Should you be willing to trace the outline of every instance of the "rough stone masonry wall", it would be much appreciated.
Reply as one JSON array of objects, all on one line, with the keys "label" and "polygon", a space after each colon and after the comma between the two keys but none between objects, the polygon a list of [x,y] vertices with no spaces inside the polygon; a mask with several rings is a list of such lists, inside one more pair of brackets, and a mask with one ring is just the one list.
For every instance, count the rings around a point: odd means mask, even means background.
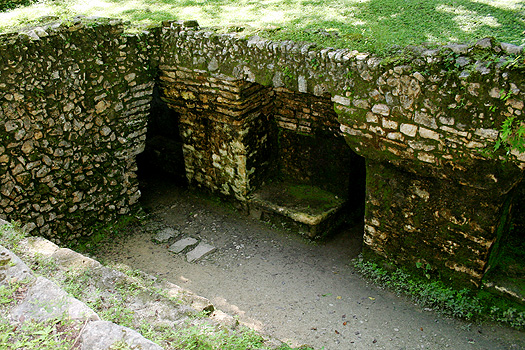
[{"label": "rough stone masonry wall", "polygon": [[225,77],[219,79],[181,67],[165,65],[161,65],[160,81],[164,92],[163,100],[167,102],[168,106],[180,114],[179,127],[183,142],[183,148],[186,176],[190,184],[205,187],[215,192],[244,201],[255,186],[264,178],[264,173],[269,172],[273,129],[270,120],[270,95],[267,88],[257,84]]},{"label": "rough stone masonry wall", "polygon": [[358,206],[362,207],[363,198],[357,193],[362,191],[363,184],[355,179],[364,177],[361,173],[364,167],[362,159],[354,153],[346,143],[339,126],[338,117],[334,110],[330,96],[316,96],[312,94],[297,92],[280,87],[274,89],[274,110],[273,114],[279,128],[278,145],[278,154],[279,176],[285,179],[316,186],[346,199],[355,199]]},{"label": "rough stone masonry wall", "polygon": [[[367,159],[367,192],[365,222],[365,252],[407,265],[425,261],[443,275],[477,284],[489,264],[491,251],[505,225],[511,194],[522,176],[525,160],[524,154],[512,153],[509,162],[502,162],[503,151],[490,158],[485,151],[492,148],[505,119],[514,116],[520,123],[524,118],[525,83],[523,69],[507,63],[519,61],[523,48],[483,40],[471,46],[457,45],[431,49],[425,47],[408,49],[387,60],[350,50],[337,50],[290,42],[272,42],[255,37],[249,39],[211,33],[171,22],[142,36],[124,34],[120,22],[76,21],[50,25],[21,34],[1,36],[0,155],[0,217],[32,224],[29,228],[56,240],[74,239],[90,232],[90,225],[109,223],[119,214],[126,213],[139,196],[134,156],[142,150],[152,87],[149,62],[158,62],[165,101],[180,114],[188,176],[203,185],[242,200],[263,180],[273,152],[272,117],[277,96],[288,93],[333,100],[339,129],[352,149]],[[317,125],[331,127],[334,116],[332,112]],[[296,125],[308,126],[295,109]]]},{"label": "rough stone masonry wall", "polygon": [[148,58],[145,53],[147,42],[137,36],[124,34],[121,20],[84,19],[49,24],[23,32],[0,36],[0,218],[12,221],[21,221],[34,234],[43,235],[57,242],[71,241],[90,234],[93,228],[113,224],[119,215],[128,213],[140,196],[136,175],[135,155],[143,149],[153,82],[147,68]]},{"label": "rough stone masonry wall", "polygon": [[[514,151],[507,163],[502,150],[493,154],[492,150],[504,121],[509,117],[515,117],[519,124],[524,118],[525,82],[520,54],[523,48],[484,39],[473,45],[452,45],[436,48],[408,48],[387,59],[346,49],[319,48],[314,45],[289,42],[273,42],[255,37],[246,39],[188,28],[175,23],[166,23],[161,33],[161,67],[175,67],[216,79],[235,79],[320,97],[331,96],[342,132],[352,149],[367,159],[367,192],[365,222],[365,251],[368,256],[379,256],[393,262],[416,267],[416,262],[427,263],[444,277],[478,284],[488,266],[492,249],[505,226],[512,191],[521,180],[525,161],[525,155]],[[277,119],[281,125],[295,123]],[[510,62],[521,63],[518,68]],[[298,122],[297,127],[308,128]]]}]

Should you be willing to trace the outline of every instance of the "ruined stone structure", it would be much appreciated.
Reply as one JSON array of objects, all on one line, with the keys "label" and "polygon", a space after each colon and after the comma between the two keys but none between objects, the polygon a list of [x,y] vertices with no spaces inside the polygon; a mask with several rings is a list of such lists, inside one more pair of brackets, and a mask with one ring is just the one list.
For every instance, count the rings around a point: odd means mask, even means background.
[{"label": "ruined stone structure", "polygon": [[28,230],[45,236],[58,242],[75,240],[92,231],[93,227],[102,226],[129,212],[140,196],[136,174],[135,156],[144,149],[147,119],[154,83],[148,71],[147,56],[142,52],[147,44],[139,40],[137,36],[124,34],[121,20],[107,20],[57,24],[35,29],[28,35],[5,35],[0,37],[0,182],[0,216],[5,219],[22,221]]},{"label": "ruined stone structure", "polygon": [[497,241],[506,228],[514,189],[521,182],[525,156],[514,151],[506,163],[504,151],[492,152],[505,119],[523,120],[525,93],[524,70],[516,65],[521,48],[485,39],[473,45],[455,45],[438,48],[410,48],[386,60],[357,51],[320,48],[314,45],[221,35],[173,22],[140,34],[124,34],[121,23],[86,19],[67,24],[47,26],[1,38],[0,86],[5,93],[0,98],[0,134],[5,141],[0,147],[0,218],[21,220],[48,237],[67,240],[89,232],[88,224],[126,213],[138,198],[135,157],[145,146],[146,123],[155,80],[162,99],[172,113],[167,116],[177,120],[166,123],[150,118],[150,124],[171,125],[179,131],[157,135],[158,144],[181,144],[184,172],[190,184],[203,187],[241,202],[249,201],[254,191],[275,175],[319,187],[349,201],[359,191],[364,157],[366,164],[366,181],[364,253],[403,265],[428,264],[446,278],[478,285],[496,251]]}]

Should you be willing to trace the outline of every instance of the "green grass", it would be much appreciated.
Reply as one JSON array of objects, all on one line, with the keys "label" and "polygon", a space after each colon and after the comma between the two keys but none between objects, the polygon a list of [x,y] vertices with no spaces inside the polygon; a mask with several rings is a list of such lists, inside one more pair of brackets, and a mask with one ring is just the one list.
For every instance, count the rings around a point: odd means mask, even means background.
[{"label": "green grass", "polygon": [[0,225],[0,244],[7,248],[12,250],[16,250],[20,241],[28,235],[22,230],[19,223],[8,223],[10,224]]},{"label": "green grass", "polygon": [[425,279],[415,276],[400,269],[392,271],[381,268],[375,263],[358,259],[353,263],[360,273],[380,286],[387,288],[395,292],[409,297],[422,307],[430,308],[436,312],[462,319],[480,321],[487,319],[506,324],[519,330],[525,329],[525,305],[518,304],[507,300],[482,289],[478,291],[466,289],[459,290],[446,286],[441,280],[429,278]]},{"label": "green grass", "polygon": [[[381,53],[393,46],[403,46],[425,43],[470,42],[490,35],[500,41],[521,45],[525,45],[525,2],[520,0],[311,0],[41,0],[31,5],[0,12],[0,32],[29,23],[41,16],[68,17],[79,14],[122,18],[137,24],[152,24],[167,20],[196,20],[204,27],[220,27],[224,31],[232,29],[273,39],[288,39],[315,42],[325,46],[341,47]],[[7,0],[11,4],[18,2],[27,3],[31,1]]]},{"label": "green grass", "polygon": [[65,318],[53,319],[42,322],[29,321],[19,324],[14,324],[9,322],[7,317],[7,310],[17,304],[17,298],[27,290],[28,285],[20,282],[0,284],[0,348],[8,350],[22,349],[65,350],[71,349],[75,342],[80,330],[80,325]]}]

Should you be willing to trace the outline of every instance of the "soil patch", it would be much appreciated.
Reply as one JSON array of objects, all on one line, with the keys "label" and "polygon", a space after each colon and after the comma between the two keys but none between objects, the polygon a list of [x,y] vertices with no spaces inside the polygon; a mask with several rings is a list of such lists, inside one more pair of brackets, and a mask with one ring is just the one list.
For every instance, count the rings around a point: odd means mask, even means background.
[{"label": "soil patch", "polygon": [[[356,273],[350,263],[361,251],[363,226],[358,223],[319,243],[313,243],[282,228],[270,225],[241,214],[225,203],[204,197],[174,184],[163,178],[150,178],[144,182],[143,205],[151,211],[151,216],[143,226],[130,228],[119,238],[108,243],[97,253],[97,258],[124,263],[132,267],[163,278],[210,300],[219,309],[238,317],[241,322],[295,346],[306,344],[325,350],[340,349],[520,349],[525,348],[524,333],[490,324],[475,325],[443,317],[428,309],[424,310],[403,298],[370,284]],[[216,250],[197,262],[188,263],[184,253],[176,254],[168,251],[169,243],[155,243],[152,239],[158,232],[170,227],[179,234],[176,239],[190,237],[214,246]]]}]

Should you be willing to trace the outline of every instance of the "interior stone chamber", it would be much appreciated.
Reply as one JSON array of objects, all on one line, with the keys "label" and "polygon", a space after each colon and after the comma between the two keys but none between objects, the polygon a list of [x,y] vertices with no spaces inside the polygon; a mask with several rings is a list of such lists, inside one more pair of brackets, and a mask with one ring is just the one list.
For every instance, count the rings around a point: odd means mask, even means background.
[{"label": "interior stone chamber", "polygon": [[407,266],[426,264],[451,283],[479,285],[498,253],[497,247],[508,228],[515,191],[522,179],[525,155],[493,150],[504,120],[523,120],[525,89],[523,69],[483,59],[498,56],[503,63],[522,52],[522,48],[485,39],[471,45],[451,45],[435,48],[409,48],[390,60],[355,51],[288,42],[273,42],[255,37],[241,38],[234,34],[220,35],[199,28],[194,22],[169,22],[138,34],[127,33],[119,20],[78,18],[69,23],[54,23],[1,37],[0,132],[4,141],[0,147],[0,218],[22,221],[29,230],[57,241],[78,241],[91,235],[96,225],[126,215],[138,202],[137,156],[190,183],[238,203],[254,216],[270,220],[277,215],[297,224],[297,230],[312,238],[323,237],[353,215],[364,215],[364,257]]}]

